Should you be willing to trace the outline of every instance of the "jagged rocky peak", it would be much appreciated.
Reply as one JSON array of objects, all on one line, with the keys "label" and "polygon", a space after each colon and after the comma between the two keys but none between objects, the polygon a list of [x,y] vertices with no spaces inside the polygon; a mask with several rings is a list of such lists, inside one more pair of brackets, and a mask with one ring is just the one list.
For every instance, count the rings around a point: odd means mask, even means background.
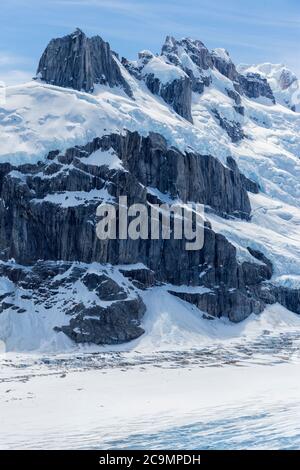
[{"label": "jagged rocky peak", "polygon": [[296,75],[284,65],[282,64],[262,63],[264,64],[252,65],[241,64],[238,67],[239,72],[243,74],[252,73],[258,74],[267,80],[271,88],[276,101],[276,102],[293,110],[294,111],[299,111],[298,98],[297,90],[299,90],[299,81]]},{"label": "jagged rocky peak", "polygon": [[156,56],[150,51],[148,50],[143,50],[138,53],[138,59],[136,60],[129,60],[127,59],[128,58],[122,57],[121,61],[123,66],[126,68],[129,73],[139,80],[141,80],[145,74],[143,72],[144,67]]},{"label": "jagged rocky peak", "polygon": [[151,51],[147,50],[143,50],[138,53],[138,58],[141,63],[144,64],[148,63],[154,56],[154,55]]},{"label": "jagged rocky peak", "polygon": [[167,36],[161,52],[169,60],[176,65],[180,65],[184,68],[189,69],[192,65],[188,59],[189,59],[198,67],[205,70],[209,69],[213,65],[211,56],[209,51],[206,47],[200,40],[188,38],[184,38],[180,40],[176,40],[173,36]]},{"label": "jagged rocky peak", "polygon": [[37,77],[49,84],[76,89],[80,91],[93,92],[96,84],[102,84],[112,86],[121,86],[130,97],[132,93],[129,86],[123,77],[118,63],[114,54],[111,50],[109,44],[103,40],[100,36],[88,37],[78,28],[71,34],[60,38],[52,39],[46,48],[39,62],[37,73]]},{"label": "jagged rocky peak", "polygon": [[242,73],[257,73],[267,79],[273,89],[277,84],[277,88],[284,90],[288,88],[298,80],[296,75],[292,71],[282,64],[263,63],[256,65],[250,65],[242,64],[238,66],[239,72]]},{"label": "jagged rocky peak", "polygon": [[167,60],[164,56],[154,55],[150,50],[144,50],[138,53],[138,60],[134,61],[129,61],[123,58],[122,63],[131,74],[136,78],[145,82],[148,88],[153,94],[161,96],[167,104],[171,106],[177,114],[178,114],[192,123],[191,104],[191,93],[192,91],[190,78],[183,70]]},{"label": "jagged rocky peak", "polygon": [[252,98],[256,99],[262,97],[269,99],[275,105],[275,98],[272,90],[266,78],[257,73],[249,72],[244,75],[239,75],[239,81],[242,91],[248,98]]},{"label": "jagged rocky peak", "polygon": [[234,82],[238,81],[238,73],[234,64],[227,50],[222,48],[216,48],[211,51],[211,55],[213,63],[215,67],[220,73],[228,78]]},{"label": "jagged rocky peak", "polygon": [[171,36],[167,36],[162,48],[161,54],[165,59],[168,62],[182,69],[187,74],[191,81],[192,91],[201,94],[204,90],[205,86],[209,86],[211,82],[211,78],[209,72],[209,70],[213,65],[209,50],[206,47],[200,40],[196,40],[189,38],[185,38],[178,40]]},{"label": "jagged rocky peak", "polygon": [[250,98],[255,98],[264,97],[269,99],[275,104],[275,99],[267,79],[260,74],[251,72],[239,73],[229,54],[225,49],[219,48],[210,51],[200,40],[188,38],[177,40],[171,36],[167,36],[161,52],[162,56],[169,62],[184,70],[191,80],[192,84],[192,91],[201,94],[204,90],[205,86],[209,86],[212,81],[211,70],[216,69],[223,75],[233,82],[235,90],[239,93],[245,95]]}]

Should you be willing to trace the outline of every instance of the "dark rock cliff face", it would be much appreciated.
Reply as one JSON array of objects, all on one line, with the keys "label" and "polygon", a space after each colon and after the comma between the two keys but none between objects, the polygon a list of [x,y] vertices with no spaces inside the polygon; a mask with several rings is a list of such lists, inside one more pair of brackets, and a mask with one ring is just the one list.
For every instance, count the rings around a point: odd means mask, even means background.
[{"label": "dark rock cliff face", "polygon": [[81,30],[77,30],[72,34],[62,38],[52,39],[45,50],[40,60],[37,72],[38,77],[42,80],[50,84],[64,87],[68,87],[88,92],[92,92],[96,84],[106,84],[113,87],[118,86],[122,87],[130,97],[132,93],[127,83],[122,76],[120,69],[115,59],[108,43],[104,41],[98,36],[88,38]]},{"label": "dark rock cliff face", "polygon": [[[173,295],[196,306],[202,311],[214,317],[227,316],[232,322],[239,322],[253,313],[260,313],[266,305],[278,302],[299,314],[299,291],[272,285],[273,267],[261,252],[250,248],[248,261],[239,261],[235,247],[222,235],[214,231],[208,221],[203,222],[204,244],[200,250],[186,251],[186,239],[128,239],[100,240],[97,236],[97,207],[103,202],[110,202],[118,210],[118,196],[127,196],[129,205],[139,202],[149,209],[155,204],[175,201],[182,206],[186,203],[203,204],[207,213],[214,213],[221,217],[251,221],[251,209],[248,192],[259,193],[258,185],[241,174],[235,160],[229,156],[225,165],[211,155],[199,155],[191,151],[182,152],[168,145],[161,135],[153,133],[144,138],[136,132],[124,132],[123,136],[116,133],[97,138],[83,146],[76,146],[63,153],[53,150],[42,163],[15,166],[0,163],[0,275],[8,279],[8,290],[0,295],[0,314],[8,310],[20,315],[25,312],[60,312],[63,318],[53,325],[55,331],[62,332],[76,342],[91,342],[97,344],[117,344],[137,338],[144,332],[140,324],[146,309],[143,300],[143,290],[164,284]],[[200,93],[212,83],[212,70],[217,70],[233,82],[225,89],[236,112],[243,116],[242,94],[252,98],[263,96],[275,101],[267,81],[257,74],[240,75],[225,52],[209,52],[202,42],[189,39],[178,41],[168,36],[158,59],[183,69],[182,78],[162,83],[154,73],[145,73],[145,67],[155,57],[147,51],[141,53],[137,62],[122,61],[127,70],[138,80],[143,80],[152,93],[158,95],[182,117],[192,122],[191,103],[192,92]],[[79,29],[73,34],[50,42],[41,59],[38,70],[39,79],[51,84],[91,92],[97,84],[121,87],[132,98],[132,93],[110,48],[100,37],[88,38]],[[241,124],[224,119],[216,109],[210,109],[216,119],[234,143],[245,137]],[[110,165],[110,154],[117,159],[119,165]],[[95,152],[104,152],[98,162]]]},{"label": "dark rock cliff face", "polygon": [[125,167],[146,187],[157,188],[161,193],[168,194],[173,198],[179,198],[184,202],[190,201],[202,203],[209,206],[221,215],[240,217],[249,220],[251,209],[248,194],[242,183],[242,177],[237,167],[229,169],[225,167],[215,158],[211,156],[202,156],[189,152],[184,154],[173,148],[168,148],[165,139],[158,134],[151,134],[146,138],[142,138],[136,133],[128,133],[126,137],[120,140],[119,136],[111,136],[101,139],[105,148],[113,147],[124,163]]},{"label": "dark rock cliff face", "polygon": [[[19,263],[28,264],[39,259],[50,259],[75,260],[89,263],[93,261],[108,262],[115,264],[142,262],[149,264],[157,270],[159,266],[162,277],[168,281],[169,272],[174,281],[189,282],[188,273],[178,267],[178,272],[167,265],[161,265],[161,250],[171,250],[164,241],[152,243],[137,243],[135,248],[131,246],[131,242],[125,243],[113,241],[106,246],[97,239],[94,225],[89,222],[95,220],[97,206],[102,197],[89,200],[81,204],[68,206],[67,199],[63,206],[59,201],[59,194],[72,195],[71,191],[82,191],[86,194],[93,190],[105,190],[111,199],[126,194],[130,203],[135,202],[147,203],[154,198],[150,188],[155,188],[174,199],[178,198],[184,202],[190,201],[202,203],[224,216],[233,216],[249,219],[251,209],[244,181],[237,168],[233,169],[224,167],[218,160],[210,156],[201,156],[191,153],[183,154],[177,150],[168,148],[164,139],[155,133],[144,139],[136,133],[127,133],[127,136],[113,135],[97,139],[83,148],[76,147],[68,150],[64,155],[51,156],[46,163],[35,166],[19,167],[17,172],[5,164],[2,175],[1,195],[3,202],[0,211],[3,222],[0,228],[0,248],[4,257],[16,259]],[[99,149],[113,149],[123,163],[125,170],[111,170],[106,166],[99,166],[84,163],[87,156]],[[191,255],[184,253],[187,272]],[[56,196],[58,202],[49,198],[51,194]],[[149,249],[154,250],[153,255],[149,257]]]},{"label": "dark rock cliff face", "polygon": [[[215,69],[232,82],[226,90],[228,95],[233,101],[233,109],[240,115],[244,116],[244,108],[242,104],[242,95],[252,98],[266,97],[275,103],[275,99],[268,81],[260,75],[250,73],[243,75],[238,72],[227,51],[223,49],[217,49],[209,51],[201,41],[188,38],[177,40],[171,36],[167,36],[159,56],[155,56],[149,51],[142,51],[139,55],[137,63],[123,58],[122,63],[131,74],[138,80],[144,80],[147,86],[152,93],[160,96],[181,116],[193,123],[191,105],[193,92],[201,95],[204,91],[205,87],[209,87],[212,83]],[[163,85],[159,78],[152,73],[145,74],[144,69],[155,57],[165,63],[179,68],[185,73],[185,77]],[[218,123],[225,131],[235,144],[246,137],[239,119],[231,120],[221,116],[217,108],[212,111]]]},{"label": "dark rock cliff face", "polygon": [[258,98],[261,96],[270,99],[275,105],[275,99],[273,93],[269,84],[267,80],[260,75],[255,73],[249,73],[245,75],[239,75],[239,82],[241,89],[242,93],[243,93],[249,98]]},{"label": "dark rock cliff face", "polygon": [[233,82],[238,82],[238,77],[239,75],[234,64],[231,59],[228,52],[224,50],[222,55],[219,53],[217,49],[212,51],[211,55],[213,64],[218,71],[223,75],[230,79]]},{"label": "dark rock cliff face", "polygon": [[191,83],[188,77],[185,77],[179,80],[174,80],[166,84],[162,84],[153,74],[150,74],[145,77],[146,84],[150,91],[154,94],[160,95],[164,100],[167,103],[173,108],[175,112],[184,118],[193,123],[192,117],[191,110],[191,93],[192,95]]},{"label": "dark rock cliff face", "polygon": [[[154,133],[145,138],[136,133],[128,133],[123,136],[115,134],[96,139],[83,147],[70,148],[65,154],[50,152],[46,161],[36,165],[26,165],[16,168],[6,164],[0,166],[1,223],[0,228],[1,273],[15,283],[15,292],[6,294],[1,300],[1,309],[13,308],[20,310],[14,303],[20,293],[31,300],[30,309],[42,304],[47,309],[55,308],[71,316],[69,324],[55,325],[57,331],[62,331],[75,341],[114,344],[136,338],[143,333],[140,324],[145,308],[137,289],[147,288],[158,283],[205,287],[204,292],[192,293],[169,290],[175,295],[198,306],[202,310],[213,316],[227,315],[233,322],[241,321],[252,313],[259,313],[273,298],[264,294],[261,286],[272,276],[272,267],[260,252],[251,251],[253,262],[238,263],[235,248],[221,235],[214,232],[207,222],[204,229],[204,247],[197,251],[186,251],[185,240],[99,240],[96,235],[96,207],[103,201],[110,200],[116,204],[118,195],[127,195],[129,204],[140,202],[146,205],[162,202],[164,195],[183,201],[200,202],[224,217],[250,218],[250,207],[246,186],[249,182],[239,171],[235,163],[228,159],[228,168],[212,157],[180,152],[168,147],[163,137]],[[108,165],[89,163],[88,157],[99,149],[114,151],[124,168],[110,169]],[[288,294],[273,290],[271,292],[275,300],[294,305]],[[60,301],[71,289],[73,298]]]},{"label": "dark rock cliff face", "polygon": [[[243,175],[241,173],[240,176],[242,180],[242,184],[247,191],[252,193],[254,194],[258,194],[260,190],[259,184]],[[231,157],[227,157],[227,164],[229,168],[235,172],[239,172],[237,164],[235,160]]]}]

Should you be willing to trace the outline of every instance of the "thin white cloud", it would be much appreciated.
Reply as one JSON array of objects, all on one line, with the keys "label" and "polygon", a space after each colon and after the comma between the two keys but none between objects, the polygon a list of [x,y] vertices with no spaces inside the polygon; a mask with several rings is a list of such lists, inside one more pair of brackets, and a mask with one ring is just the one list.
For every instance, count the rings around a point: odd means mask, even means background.
[{"label": "thin white cloud", "polygon": [[194,18],[198,16],[205,17],[212,17],[221,19],[224,21],[260,26],[296,28],[300,26],[300,15],[287,16],[281,14],[279,18],[274,11],[272,17],[267,17],[259,12],[256,14],[246,13],[242,8],[240,11],[231,9],[226,6],[215,5],[211,0],[190,0],[181,4],[176,4],[171,1],[166,1],[157,3],[153,2],[148,3],[135,1],[119,0],[54,0],[52,3],[77,6],[97,7],[117,12],[121,14],[148,19],[155,17],[161,22],[165,21],[163,15],[178,17],[178,24],[182,20],[182,16]]},{"label": "thin white cloud", "polygon": [[[99,34],[105,39],[111,42],[123,40],[129,44],[129,58],[134,58],[133,42],[137,44],[137,51],[140,47],[151,47],[155,53],[160,51],[161,42],[168,33],[176,37],[189,36],[200,39],[209,47],[225,47],[233,49],[232,53],[238,54],[237,61],[250,56],[252,61],[255,54],[258,61],[274,61],[292,63],[297,62],[293,69],[298,69],[297,60],[285,60],[287,51],[292,51],[296,58],[296,42],[293,38],[295,28],[299,27],[300,23],[299,13],[290,8],[269,10],[270,8],[254,6],[245,14],[245,2],[238,2],[235,8],[231,5],[213,0],[188,0],[183,2],[168,0],[159,1],[118,0],[45,0],[44,4],[52,7],[56,5],[57,9],[71,11],[72,15],[64,15],[47,18],[46,23],[51,26],[60,26],[71,31],[78,25],[89,34]],[[3,68],[22,69],[22,63],[17,61],[13,63],[9,57],[2,56],[0,50],[0,70],[2,60]],[[111,21],[103,21],[98,23],[98,19],[93,8],[99,8],[99,14],[103,9],[103,16],[111,18]],[[39,5],[41,0],[28,0],[29,5]],[[79,24],[74,24],[74,17],[79,17]],[[9,0],[15,4],[23,3],[19,0]],[[239,26],[236,33],[232,27]],[[293,36],[287,33],[293,29]],[[83,15],[83,6],[87,16]],[[117,50],[122,56],[123,50]]]},{"label": "thin white cloud", "polygon": [[145,3],[141,3],[133,1],[105,0],[54,0],[50,3],[65,5],[92,7],[97,7],[117,12],[123,14],[127,14],[131,16],[141,16],[145,17],[149,15],[152,11],[156,9],[156,6],[152,4],[146,5]]}]

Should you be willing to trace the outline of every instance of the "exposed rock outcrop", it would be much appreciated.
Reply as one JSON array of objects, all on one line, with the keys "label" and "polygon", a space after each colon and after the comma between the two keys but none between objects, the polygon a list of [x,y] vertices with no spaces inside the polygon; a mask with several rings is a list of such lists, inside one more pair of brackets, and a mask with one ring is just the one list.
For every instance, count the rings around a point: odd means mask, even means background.
[{"label": "exposed rock outcrop", "polygon": [[[228,217],[233,216],[249,219],[251,210],[247,192],[243,184],[243,180],[237,168],[233,170],[225,167],[216,159],[210,156],[202,156],[192,153],[184,154],[167,146],[166,141],[156,133],[144,138],[135,133],[128,133],[124,136],[112,135],[97,139],[83,147],[70,148],[64,155],[57,155],[54,160],[52,152],[49,160],[40,165],[15,168],[5,165],[2,171],[6,173],[2,177],[1,196],[4,203],[0,208],[0,212],[3,222],[0,228],[0,248],[4,258],[15,258],[18,262],[27,264],[39,259],[55,259],[120,263],[147,262],[149,255],[149,246],[135,248],[114,242],[105,247],[97,240],[94,223],[97,204],[107,197],[113,199],[124,194],[128,195],[129,203],[136,202],[148,203],[151,198],[151,188],[155,188],[163,195],[186,202],[191,201],[207,205],[221,215]],[[113,149],[123,164],[125,170],[111,170],[106,166],[89,165],[87,157],[98,149],[106,150]],[[161,258],[161,249],[169,249],[164,244],[154,243],[153,247],[158,255],[152,254],[152,263],[156,270]],[[159,269],[170,271],[176,280],[176,273],[170,265]],[[75,196],[80,199],[72,202],[73,192],[83,191],[81,195]],[[186,263],[189,257],[185,253]]]},{"label": "exposed rock outcrop", "polygon": [[154,56],[150,51],[141,51],[138,56],[138,61],[135,62],[122,58],[122,63],[133,76],[139,80],[144,80],[148,88],[153,94],[161,96],[164,100],[167,103],[173,108],[175,112],[192,123],[191,104],[191,92],[192,94],[191,81],[187,75],[166,62],[163,57]]},{"label": "exposed rock outcrop", "polygon": [[219,317],[224,316],[229,318],[232,322],[237,323],[244,320],[253,313],[258,314],[262,312],[266,305],[258,298],[254,298],[253,293],[233,289],[229,290],[227,289],[217,288],[208,293],[201,294],[172,291],[170,290],[169,292],[185,301],[194,305],[202,311],[207,313],[213,317]]},{"label": "exposed rock outcrop", "polygon": [[245,75],[239,75],[239,82],[242,92],[249,98],[253,98],[258,99],[256,98],[263,97],[268,98],[271,102],[275,104],[275,98],[272,91],[268,81],[259,74],[255,73],[248,73]]},{"label": "exposed rock outcrop", "polygon": [[211,78],[208,72],[213,65],[212,57],[209,51],[201,41],[188,38],[185,38],[181,40],[177,40],[171,36],[168,35],[162,48],[161,55],[169,62],[179,67],[190,77],[192,90],[197,93],[202,93],[205,87],[211,83]]},{"label": "exposed rock outcrop", "polygon": [[[76,283],[78,279],[97,304],[78,302],[72,306],[62,307],[72,316],[69,325],[54,325],[76,341],[108,342],[113,343],[129,340],[141,334],[140,322],[144,309],[137,293],[130,301],[129,291],[103,270],[89,272],[80,265],[89,266],[96,262],[101,266],[142,264],[144,268],[130,268],[119,272],[131,283],[132,289],[149,287],[158,282],[180,285],[204,286],[211,291],[197,297],[188,295],[183,297],[214,316],[227,315],[232,321],[239,321],[253,312],[261,311],[265,304],[257,294],[257,286],[269,278],[269,271],[263,263],[264,259],[253,252],[253,263],[238,263],[236,249],[221,235],[214,232],[208,223],[204,228],[204,247],[197,251],[185,251],[185,240],[99,240],[96,235],[96,207],[103,201],[117,202],[118,195],[127,195],[129,204],[138,202],[146,205],[163,202],[164,196],[185,202],[192,201],[202,203],[222,216],[249,218],[251,209],[245,186],[245,180],[232,160],[227,168],[213,157],[180,152],[168,146],[162,135],[153,134],[145,138],[136,133],[115,134],[96,139],[85,146],[72,148],[63,154],[52,152],[44,163],[16,168],[6,165],[1,166],[1,196],[3,203],[0,208],[1,223],[0,238],[1,258],[7,263],[12,257],[20,265],[33,266],[28,276],[25,269],[10,269],[5,275],[22,283],[22,288],[32,289],[36,298],[40,297],[40,284],[44,278],[41,267],[50,265],[55,274],[62,259],[65,263],[78,262],[79,266],[66,277],[64,282]],[[106,164],[89,163],[89,156],[98,150],[114,152],[123,165],[117,169],[111,169]],[[54,285],[46,268],[47,283],[50,290],[61,281],[54,276]],[[3,303],[9,303],[12,299],[4,298]],[[45,260],[44,264],[38,264],[41,259]],[[56,302],[54,295],[51,302]]]},{"label": "exposed rock outcrop", "polygon": [[150,74],[145,77],[145,81],[149,90],[153,93],[161,96],[164,100],[167,103],[173,108],[175,112],[189,121],[192,122],[191,105],[191,83],[188,77],[184,77],[180,79],[176,79],[164,84],[160,82],[159,78],[156,78],[154,74]]},{"label": "exposed rock outcrop", "polygon": [[[185,251],[185,240],[130,240],[99,240],[96,235],[96,208],[104,200],[116,204],[118,195],[127,195],[129,204],[140,202],[146,205],[163,202],[165,197],[184,202],[200,202],[224,217],[249,218],[251,210],[246,188],[252,185],[252,190],[258,190],[254,183],[242,176],[233,158],[228,158],[226,167],[213,157],[181,152],[168,146],[163,137],[155,133],[143,138],[137,133],[128,132],[124,135],[114,134],[95,139],[85,146],[72,148],[63,154],[50,152],[47,161],[34,165],[26,165],[14,168],[6,164],[0,166],[0,194],[3,202],[0,208],[0,242],[2,274],[11,280],[30,300],[30,309],[42,302],[45,308],[57,308],[71,316],[68,324],[55,324],[56,331],[62,331],[75,341],[114,344],[138,337],[143,331],[140,325],[145,308],[137,290],[151,287],[158,283],[202,287],[204,292],[169,290],[175,295],[213,316],[225,316],[237,323],[253,313],[260,313],[267,303],[279,302],[294,311],[298,311],[298,293],[270,285],[272,265],[262,253],[248,248],[253,261],[238,262],[235,247],[223,236],[213,231],[209,223],[204,225],[204,246],[199,251]],[[115,152],[121,163],[116,169],[89,159],[95,151]],[[21,313],[25,307],[15,303],[15,295],[9,292],[1,300],[1,309],[14,308]],[[60,303],[62,289],[69,289],[73,289],[72,298]],[[86,293],[82,300],[82,288]]]},{"label": "exposed rock outcrop", "polygon": [[227,157],[227,164],[230,169],[235,172],[238,172],[242,181],[243,186],[245,187],[246,191],[250,192],[254,194],[258,194],[260,190],[258,183],[246,177],[245,175],[241,174],[238,168],[236,161],[231,157]]},{"label": "exposed rock outcrop", "polygon": [[[123,277],[118,269],[95,264],[94,265],[57,261],[40,261],[31,266],[19,266],[12,263],[5,263],[0,265],[0,276],[14,283],[14,289],[6,293],[0,301],[0,314],[8,310],[14,310],[16,314],[29,313],[35,311],[38,316],[41,311],[46,312],[51,323],[52,311],[55,311],[53,326],[56,332],[62,331],[73,340],[80,343],[111,344],[119,344],[139,337],[145,331],[139,326],[145,310],[145,306],[130,281]],[[70,321],[66,324],[57,324],[58,318],[63,318],[65,314]]]},{"label": "exposed rock outcrop", "polygon": [[230,138],[232,142],[236,143],[243,139],[245,136],[244,132],[240,123],[235,121],[230,120],[226,117],[222,117],[217,109],[213,109],[213,113],[220,125],[226,132]]},{"label": "exposed rock outcrop", "polygon": [[69,325],[65,325],[60,328],[56,328],[56,331],[61,331],[68,335],[73,340],[78,343],[111,344],[118,344],[130,341],[137,338],[142,335],[145,331],[139,326],[146,309],[140,297],[133,300],[128,300],[121,302],[116,302],[106,307],[97,306],[89,307],[82,305],[76,309],[76,315],[72,316]]},{"label": "exposed rock outcrop", "polygon": [[185,52],[196,66],[200,69],[206,70],[210,68],[213,64],[210,52],[206,47],[200,40],[196,40],[189,38],[185,38],[181,40],[177,40],[171,36],[167,36],[164,44],[163,44],[161,53],[168,58],[169,61],[175,65],[182,65],[181,56],[181,49]]}]

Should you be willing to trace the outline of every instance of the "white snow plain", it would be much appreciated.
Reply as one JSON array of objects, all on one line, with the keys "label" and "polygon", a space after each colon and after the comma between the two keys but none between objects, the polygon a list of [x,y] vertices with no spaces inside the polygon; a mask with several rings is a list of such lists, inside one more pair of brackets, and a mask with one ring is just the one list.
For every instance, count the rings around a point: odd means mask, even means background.
[{"label": "white snow plain", "polygon": [[240,325],[231,325],[224,320],[203,320],[192,306],[181,301],[179,305],[169,293],[160,301],[156,289],[145,293],[145,301],[151,305],[145,317],[144,324],[147,334],[135,341],[120,348],[77,348],[69,353],[31,354],[8,353],[0,355],[0,414],[1,418],[0,449],[238,449],[295,449],[300,447],[300,403],[299,390],[300,354],[300,318],[277,305],[271,306],[260,316],[252,316]]}]

